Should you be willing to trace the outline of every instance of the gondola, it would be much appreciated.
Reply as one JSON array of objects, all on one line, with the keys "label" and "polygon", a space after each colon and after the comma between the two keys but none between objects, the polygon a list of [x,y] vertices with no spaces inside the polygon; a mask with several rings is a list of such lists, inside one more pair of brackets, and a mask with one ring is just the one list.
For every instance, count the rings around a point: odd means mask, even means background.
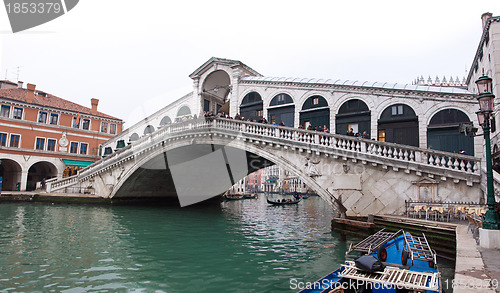
[{"label": "gondola", "polygon": [[299,198],[294,199],[292,200],[286,199],[276,200],[274,201],[267,198],[267,202],[270,204],[275,205],[286,205],[297,204],[303,199],[299,197]]}]

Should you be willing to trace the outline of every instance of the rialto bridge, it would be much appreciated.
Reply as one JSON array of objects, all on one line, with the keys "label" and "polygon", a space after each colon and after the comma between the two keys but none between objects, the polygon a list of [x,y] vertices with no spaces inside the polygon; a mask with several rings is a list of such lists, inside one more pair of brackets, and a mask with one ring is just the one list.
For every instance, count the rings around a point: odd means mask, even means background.
[{"label": "rialto bridge", "polygon": [[459,132],[459,125],[472,122],[477,128],[477,118],[474,112],[479,109],[474,93],[465,89],[463,84],[452,82],[445,86],[431,86],[396,84],[385,82],[362,82],[345,80],[323,79],[266,77],[239,61],[213,57],[208,60],[189,76],[193,81],[193,91],[132,126],[103,145],[103,153],[110,154],[116,149],[118,140],[126,144],[148,135],[170,123],[202,114],[208,111],[215,113],[222,111],[233,117],[237,114],[251,120],[267,119],[270,124],[283,122],[287,126],[308,128],[308,126],[327,127],[330,133],[345,134],[348,129],[361,133],[366,132],[372,139],[388,142],[457,153],[461,150],[480,158],[482,154],[482,138],[466,136]]},{"label": "rialto bridge", "polygon": [[92,190],[97,195],[116,199],[133,198],[178,197],[180,204],[184,206],[221,194],[249,173],[272,164],[283,166],[313,189],[337,210],[349,214],[365,215],[371,213],[403,214],[405,200],[416,199],[425,195],[419,191],[424,186],[432,186],[432,191],[426,194],[428,200],[445,201],[479,201],[482,196],[480,185],[481,160],[470,156],[349,136],[229,119],[205,119],[201,118],[169,124],[150,134],[142,137],[127,146],[80,171],[78,175],[63,179],[52,179],[47,182],[47,192],[66,192],[76,188],[82,192]]}]

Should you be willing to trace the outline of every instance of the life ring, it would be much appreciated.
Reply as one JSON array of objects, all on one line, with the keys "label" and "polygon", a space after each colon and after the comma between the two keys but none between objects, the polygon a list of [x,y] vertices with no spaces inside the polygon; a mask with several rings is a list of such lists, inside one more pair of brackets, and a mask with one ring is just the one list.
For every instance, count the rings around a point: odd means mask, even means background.
[{"label": "life ring", "polygon": [[385,248],[384,247],[380,247],[377,253],[378,258],[381,262],[385,262],[387,259],[387,252]]}]

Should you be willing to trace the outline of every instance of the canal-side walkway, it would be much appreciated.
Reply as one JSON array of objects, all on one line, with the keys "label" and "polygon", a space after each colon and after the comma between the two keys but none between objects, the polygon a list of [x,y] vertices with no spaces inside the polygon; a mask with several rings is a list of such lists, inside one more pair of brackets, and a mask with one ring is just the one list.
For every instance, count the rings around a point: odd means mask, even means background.
[{"label": "canal-side walkway", "polygon": [[452,284],[443,284],[444,287],[448,286],[453,288],[455,293],[482,292],[499,292],[500,268],[500,250],[490,249],[481,249],[466,225],[458,224],[456,230],[456,258],[455,277]]}]

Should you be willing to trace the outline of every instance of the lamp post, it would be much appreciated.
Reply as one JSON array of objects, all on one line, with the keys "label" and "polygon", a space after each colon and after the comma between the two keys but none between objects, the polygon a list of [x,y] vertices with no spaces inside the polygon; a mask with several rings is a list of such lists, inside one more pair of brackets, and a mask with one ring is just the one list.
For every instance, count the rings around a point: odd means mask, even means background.
[{"label": "lamp post", "polygon": [[497,212],[495,210],[496,201],[494,194],[491,151],[490,134],[490,120],[492,117],[494,101],[494,96],[492,93],[492,79],[483,75],[476,82],[479,93],[477,98],[480,106],[480,111],[476,112],[479,123],[483,128],[485,143],[487,178],[487,201],[488,209],[483,222],[483,229],[492,230],[498,230],[500,226]]}]

